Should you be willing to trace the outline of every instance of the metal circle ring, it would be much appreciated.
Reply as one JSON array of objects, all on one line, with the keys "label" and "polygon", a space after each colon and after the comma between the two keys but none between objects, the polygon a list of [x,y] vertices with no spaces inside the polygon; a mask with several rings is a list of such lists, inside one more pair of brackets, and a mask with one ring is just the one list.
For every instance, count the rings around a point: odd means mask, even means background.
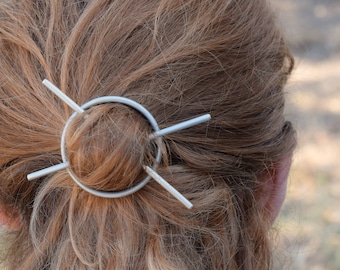
[{"label": "metal circle ring", "polygon": [[[120,191],[113,191],[113,192],[97,190],[91,188],[83,184],[77,177],[70,168],[66,153],[66,143],[65,139],[67,130],[71,122],[76,115],[80,113],[74,112],[70,117],[66,123],[62,133],[61,140],[61,154],[63,162],[67,164],[67,170],[69,174],[76,184],[86,191],[94,195],[105,198],[117,198],[126,196],[131,194],[139,190],[146,185],[151,178],[148,174],[143,180],[134,186],[128,189]],[[81,108],[85,110],[89,108],[100,104],[109,103],[119,103],[124,104],[133,108],[142,114],[149,122],[155,132],[159,131],[159,127],[155,119],[149,111],[144,107],[138,103],[130,99],[118,96],[105,96],[93,99],[82,105]],[[153,166],[154,171],[156,169],[161,160],[161,151],[160,147],[162,143],[162,138],[157,136],[156,140],[158,141],[157,146],[156,162]]]}]

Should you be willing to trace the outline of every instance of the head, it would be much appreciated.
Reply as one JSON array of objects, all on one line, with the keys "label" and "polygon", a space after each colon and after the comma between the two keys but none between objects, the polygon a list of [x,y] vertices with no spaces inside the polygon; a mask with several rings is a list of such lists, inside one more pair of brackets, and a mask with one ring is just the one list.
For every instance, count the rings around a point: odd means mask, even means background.
[{"label": "head", "polygon": [[[271,255],[268,231],[282,204],[290,161],[296,143],[293,127],[284,119],[284,86],[293,66],[293,60],[274,17],[265,0],[175,1],[158,0],[122,1],[36,1],[19,0],[0,3],[0,202],[7,225],[11,225],[15,238],[10,247],[7,260],[12,269],[269,269]],[[61,162],[60,149],[61,132],[72,111],[42,85],[44,77],[53,82],[79,105],[97,97],[112,95],[129,98],[145,106],[156,119],[161,128],[207,113],[213,118],[208,122],[163,137],[162,160],[156,171],[194,204],[194,208],[188,210],[153,180],[133,195],[115,199],[100,198],[86,192],[76,185],[66,171],[60,171],[33,181],[27,181],[27,174]],[[93,107],[75,118],[65,139],[71,168],[84,184],[92,188],[109,191],[125,190],[146,177],[141,165],[153,162],[155,145],[147,140],[152,128],[139,112],[120,104],[112,103]]]}]

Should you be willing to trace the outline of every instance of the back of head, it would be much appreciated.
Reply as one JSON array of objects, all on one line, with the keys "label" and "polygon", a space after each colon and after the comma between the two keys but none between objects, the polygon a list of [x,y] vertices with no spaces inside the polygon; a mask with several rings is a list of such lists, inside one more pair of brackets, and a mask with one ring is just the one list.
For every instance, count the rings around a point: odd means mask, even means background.
[{"label": "back of head", "polygon": [[[264,0],[175,1],[159,0],[125,1],[18,0],[0,2],[0,201],[14,218],[20,217],[21,227],[17,230],[7,258],[11,269],[269,269],[271,256],[268,240],[268,219],[264,218],[266,209],[256,200],[256,192],[260,190],[266,175],[274,173],[275,164],[292,152],[295,145],[294,131],[283,115],[284,100],[283,87],[292,69],[293,61],[272,13]],[[163,160],[156,171],[191,201],[194,206],[191,210],[186,209],[153,181],[132,195],[117,199],[107,199],[94,196],[79,188],[64,170],[31,182],[26,179],[27,174],[61,162],[60,151],[60,135],[71,111],[40,83],[45,77],[52,81],[80,105],[96,97],[112,95],[127,97],[141,104],[149,110],[162,128],[209,112],[213,118],[208,122],[164,137]],[[110,191],[124,190],[145,178],[142,165],[153,161],[154,145],[147,140],[152,128],[138,112],[116,103],[92,107],[85,118],[80,115],[75,120],[67,137],[67,147],[72,170],[90,187]]]}]

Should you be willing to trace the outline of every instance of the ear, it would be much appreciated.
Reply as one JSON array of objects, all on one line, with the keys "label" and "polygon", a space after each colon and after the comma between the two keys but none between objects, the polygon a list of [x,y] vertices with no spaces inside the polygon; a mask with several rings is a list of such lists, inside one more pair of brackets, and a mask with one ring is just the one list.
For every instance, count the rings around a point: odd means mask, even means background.
[{"label": "ear", "polygon": [[20,215],[19,214],[17,211],[11,211],[7,210],[0,202],[0,225],[12,231],[16,231],[20,229],[21,227]]},{"label": "ear", "polygon": [[288,177],[292,161],[292,155],[289,155],[281,160],[275,165],[274,170],[272,174],[266,176],[267,179],[264,179],[264,183],[257,194],[257,198],[263,206],[269,222],[273,224],[279,213],[286,196]]}]

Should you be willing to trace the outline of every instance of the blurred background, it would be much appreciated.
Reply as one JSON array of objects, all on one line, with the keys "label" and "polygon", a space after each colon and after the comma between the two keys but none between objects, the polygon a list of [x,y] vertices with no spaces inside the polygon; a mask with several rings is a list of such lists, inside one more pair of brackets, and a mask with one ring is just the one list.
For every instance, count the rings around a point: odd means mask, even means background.
[{"label": "blurred background", "polygon": [[299,144],[296,151],[290,178],[288,197],[279,219],[276,224],[280,235],[278,240],[280,244],[278,259],[289,260],[290,265],[278,269],[309,270],[335,270],[340,269],[340,0],[270,0],[277,11],[292,50],[296,60],[296,67],[286,89],[288,98],[287,111],[287,116],[295,125],[297,129]]}]

